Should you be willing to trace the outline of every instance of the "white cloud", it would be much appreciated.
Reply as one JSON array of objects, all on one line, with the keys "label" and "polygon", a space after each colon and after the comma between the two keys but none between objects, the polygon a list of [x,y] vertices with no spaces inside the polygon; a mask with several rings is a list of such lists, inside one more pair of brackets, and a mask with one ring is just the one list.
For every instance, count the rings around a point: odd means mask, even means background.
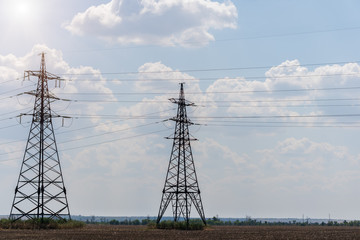
[{"label": "white cloud", "polygon": [[306,138],[297,139],[295,138],[288,138],[283,141],[277,143],[277,145],[272,149],[261,150],[264,155],[264,162],[270,162],[277,168],[288,171],[296,170],[296,171],[305,169],[309,171],[323,171],[329,165],[333,165],[334,163],[351,164],[353,157],[349,155],[346,147],[340,146],[334,146],[328,143],[320,143],[314,142]]},{"label": "white cloud", "polygon": [[[122,106],[118,108],[117,112],[122,115],[129,116],[141,116],[148,112],[154,112],[164,120],[176,115],[176,111],[177,105],[170,102],[169,99],[173,98],[176,99],[179,97],[180,83],[184,83],[185,100],[192,102],[196,105],[188,108],[188,117],[207,116],[216,110],[212,108],[201,107],[212,102],[212,100],[200,89],[199,80],[192,76],[169,67],[160,62],[148,62],[139,67],[136,80],[133,84],[134,92],[143,92],[144,96],[139,103],[128,106]],[[147,95],[146,93],[157,93],[155,94]],[[146,122],[140,119],[139,122]]]},{"label": "white cloud", "polygon": [[[72,100],[79,99],[77,95],[71,95],[80,91],[91,92],[97,94],[103,94],[104,100],[113,100],[115,99],[110,88],[107,88],[106,79],[102,77],[100,71],[87,66],[72,67],[63,59],[61,51],[50,48],[44,45],[35,45],[29,53],[21,57],[17,57],[11,54],[4,56],[0,55],[0,68],[3,69],[3,79],[2,90],[9,93],[3,95],[4,98],[0,105],[0,109],[3,116],[8,116],[10,119],[2,124],[14,125],[21,119],[17,117],[22,113],[32,113],[34,99],[26,94],[18,96],[17,95],[27,91],[32,91],[36,89],[37,79],[33,77],[24,81],[22,79],[25,70],[32,70],[36,71],[39,70],[41,59],[38,53],[45,52],[45,61],[48,72],[58,75],[66,80],[66,84],[62,83],[61,88],[55,88],[55,81],[49,81],[49,88],[53,93],[59,97]],[[52,104],[52,110],[61,115],[84,114],[96,114],[101,112],[103,106],[96,103],[89,102],[81,103],[71,103],[58,101]],[[10,139],[19,135],[19,131],[15,131],[12,135],[2,135],[3,143]],[[26,122],[31,121],[31,117],[23,116],[21,120],[23,124]],[[59,123],[57,119],[53,119],[55,124]],[[64,92],[71,93],[70,95],[64,95]],[[86,79],[80,74],[86,74]],[[67,119],[65,125],[69,124]],[[18,112],[14,112],[14,110],[18,109]],[[95,77],[96,81],[92,81]],[[69,78],[72,80],[69,83]]]},{"label": "white cloud", "polygon": [[[280,118],[276,120],[280,121],[296,123],[297,122],[308,122],[308,126],[312,126],[311,122],[318,120],[329,123],[340,122],[345,118],[340,117],[326,118],[303,118],[300,116],[317,115],[328,115],[332,114],[337,115],[358,110],[357,92],[350,88],[356,85],[356,80],[360,72],[360,66],[355,63],[350,63],[342,65],[332,65],[320,66],[311,70],[306,67],[302,66],[298,60],[287,60],[277,66],[270,68],[265,74],[266,80],[249,80],[243,77],[231,78],[222,78],[215,81],[206,89],[207,96],[215,101],[212,106],[228,105],[227,108],[218,109],[217,113],[226,116],[294,116],[296,117]],[[355,99],[352,101],[316,101],[319,99]],[[268,121],[270,119],[251,119],[256,122]],[[342,108],[335,106],[340,104],[345,104]]]},{"label": "white cloud", "polygon": [[[156,214],[171,149],[171,141],[163,138],[173,133],[173,123],[153,123],[176,115],[177,105],[168,102],[169,98],[178,98],[179,82],[185,82],[185,98],[197,104],[198,108],[188,108],[188,117],[198,123],[197,116],[218,116],[275,115],[298,115],[314,113],[315,109],[307,109],[306,106],[316,102],[285,102],[275,103],[270,101],[284,99],[306,99],[331,97],[333,93],[329,91],[273,94],[271,90],[311,88],[323,88],[335,86],[351,86],[354,82],[354,75],[337,76],[337,80],[324,75],[332,73],[350,74],[359,72],[359,66],[355,64],[336,65],[317,67],[311,70],[299,64],[298,60],[288,61],[268,70],[264,81],[259,80],[255,81],[243,77],[218,79],[203,90],[200,86],[206,86],[198,78],[175,69],[161,62],[148,62],[139,67],[134,82],[125,81],[120,84],[114,84],[102,76],[101,71],[88,66],[71,67],[62,57],[61,52],[38,44],[31,52],[23,57],[17,57],[12,55],[0,56],[1,66],[6,72],[8,79],[22,74],[24,69],[39,69],[39,52],[45,51],[48,71],[55,73],[66,73],[65,77],[72,80],[64,88],[55,90],[57,95],[66,98],[63,92],[76,93],[68,98],[82,98],[90,100],[121,100],[136,99],[134,103],[123,102],[73,103],[62,112],[68,113],[128,116],[132,120],[112,119],[105,116],[88,119],[74,119],[71,128],[56,132],[65,179],[74,213],[89,214],[110,214],[115,207],[118,215],[129,214]],[[284,200],[288,211],[300,195],[313,196],[313,192],[320,191],[325,192],[350,191],[349,185],[358,179],[359,156],[355,156],[349,148],[317,136],[315,140],[302,129],[272,128],[268,129],[274,134],[262,135],[250,134],[242,128],[221,126],[215,128],[194,126],[190,132],[201,141],[192,143],[195,164],[204,201],[205,208],[216,209],[217,213],[240,216],[227,206],[242,205],[252,205],[256,200],[256,208],[247,210],[249,214],[266,212],[269,203],[274,210],[283,207],[276,200],[262,201],[272,195]],[[21,153],[10,153],[23,148],[24,142],[18,145],[0,146],[0,153],[8,153],[2,159],[18,157],[21,161]],[[27,134],[11,134],[1,138],[1,142],[23,138]],[[149,202],[139,210],[133,199],[149,198]],[[338,98],[357,93],[352,91],[338,92]],[[114,96],[113,92],[137,93],[134,96],[130,95]],[[114,199],[121,199],[125,206],[119,210]],[[219,195],[227,197],[227,204],[220,204]],[[148,119],[136,119],[136,116],[146,115],[152,113]],[[324,114],[328,111],[324,106],[315,110]],[[236,90],[241,94],[222,94],[213,92],[234,92]],[[15,81],[8,90],[18,87],[20,83]],[[78,95],[79,92],[92,92],[96,95]],[[5,167],[14,167],[14,162],[1,164]],[[295,105],[304,105],[306,109],[291,108]],[[255,99],[266,102],[235,102],[238,101],[251,101]],[[80,131],[76,129],[88,126],[94,126]],[[8,109],[4,104],[0,109],[4,112]],[[86,204],[82,204],[84,196],[89,200]],[[96,196],[92,195],[94,189],[100,193]],[[198,121],[211,123],[212,119]],[[148,95],[137,94],[142,93],[159,93]],[[24,128],[21,133],[27,132],[29,128]],[[112,196],[104,201],[103,196]],[[260,134],[266,131],[256,129]],[[73,147],[79,147],[73,150],[66,150]],[[255,91],[270,91],[265,93]],[[339,119],[333,118],[334,123]]]},{"label": "white cloud", "polygon": [[[183,82],[185,83],[188,91],[200,91],[198,86],[199,80],[194,77],[187,74],[171,68],[167,66],[160,62],[156,62],[152,63],[150,62],[144,64],[138,68],[139,76],[139,81],[134,84],[136,89],[140,91],[147,91],[152,92],[168,90],[173,88],[177,84]],[[176,90],[171,92],[177,92]]]},{"label": "white cloud", "polygon": [[88,8],[85,12],[78,13],[65,28],[74,34],[81,35],[94,35],[98,37],[122,44],[149,44],[171,46],[199,46],[206,45],[209,41],[213,41],[214,37],[209,31],[213,29],[236,28],[237,10],[234,4],[230,1],[226,1],[222,3],[210,0],[175,0],[171,1],[163,0],[143,0],[139,1],[129,0],[112,0],[111,2]]}]

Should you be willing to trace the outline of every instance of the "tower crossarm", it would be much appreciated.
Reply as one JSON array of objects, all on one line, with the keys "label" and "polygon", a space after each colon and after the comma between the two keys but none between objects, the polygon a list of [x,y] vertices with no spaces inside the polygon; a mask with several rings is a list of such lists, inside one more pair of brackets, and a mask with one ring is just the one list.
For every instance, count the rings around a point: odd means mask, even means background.
[{"label": "tower crossarm", "polygon": [[182,105],[187,106],[196,106],[195,103],[189,101],[184,99],[178,98],[179,99],[174,98],[170,98],[169,101],[171,101],[173,103]]},{"label": "tower crossarm", "polygon": [[44,76],[48,79],[46,80],[59,80],[63,81],[65,80],[56,75],[48,72],[46,71],[41,71],[43,70],[36,71],[28,70],[24,72],[24,79],[28,78],[32,76],[39,77]]},{"label": "tower crossarm", "polygon": [[[43,97],[45,98],[57,100],[64,100],[62,99],[57,97],[53,94],[49,92],[47,93],[45,93]],[[29,91],[22,93],[24,94],[31,95],[36,97],[39,96],[39,92],[38,94],[37,91],[32,90],[34,91]],[[23,94],[18,94],[21,95]]]}]

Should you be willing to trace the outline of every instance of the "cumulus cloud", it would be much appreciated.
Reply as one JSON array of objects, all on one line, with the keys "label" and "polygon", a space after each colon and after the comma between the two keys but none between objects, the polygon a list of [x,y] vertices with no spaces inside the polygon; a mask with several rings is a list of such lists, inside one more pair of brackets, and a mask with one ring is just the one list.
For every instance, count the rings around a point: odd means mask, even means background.
[{"label": "cumulus cloud", "polygon": [[[105,203],[115,209],[117,203],[112,201],[129,195],[136,196],[140,199],[151,199],[149,204],[140,212],[130,197],[126,205],[116,214],[136,214],[153,213],[154,205],[158,206],[171,148],[171,141],[162,138],[173,133],[174,126],[169,122],[163,125],[160,121],[175,116],[177,106],[168,101],[169,98],[178,98],[179,82],[185,82],[185,97],[199,106],[188,109],[188,115],[194,122],[209,123],[208,126],[194,126],[190,132],[201,141],[192,142],[194,158],[205,205],[226,213],[218,204],[218,195],[229,196],[230,204],[245,205],[258,201],[254,212],[268,209],[262,200],[274,195],[287,200],[289,210],[293,202],[302,194],[311,191],[334,191],[345,186],[358,178],[359,156],[355,156],[348,147],[326,141],[319,136],[315,140],[302,129],[270,128],[275,134],[264,137],[246,132],[243,127],[229,127],[221,121],[231,121],[227,119],[216,119],[218,125],[216,129],[210,125],[216,121],[211,118],[204,120],[195,118],[207,116],[223,117],[232,116],[237,117],[253,115],[308,115],[315,112],[324,113],[332,113],[330,109],[323,106],[311,107],[316,101],[290,101],[294,99],[310,100],[320,98],[330,98],[334,96],[332,91],[316,91],[282,92],[278,94],[276,90],[340,87],[353,87],[360,70],[358,64],[330,65],[311,68],[302,66],[298,60],[288,60],[268,70],[263,80],[254,80],[241,76],[234,78],[221,78],[207,85],[190,73],[183,72],[162,62],[149,62],[139,66],[137,73],[133,75],[134,82],[117,79],[121,84],[114,83],[103,77],[101,71],[89,66],[71,66],[64,60],[60,51],[38,44],[30,53],[22,57],[12,55],[0,56],[0,66],[4,71],[4,81],[23,76],[23,70],[38,69],[40,60],[38,53],[45,51],[48,71],[56,74],[66,73],[62,76],[68,80],[65,88],[54,90],[59,97],[91,101],[74,103],[59,113],[84,114],[99,114],[101,117],[76,119],[69,130],[61,130],[57,137],[66,183],[73,183],[68,185],[69,195],[73,208],[82,214],[103,214],[103,195],[112,195]],[[0,155],[21,159],[22,146],[12,144],[10,148],[5,145],[0,148]],[[336,98],[348,97],[356,98],[356,91],[337,91]],[[2,141],[24,138],[12,134],[3,134]],[[13,105],[8,104],[0,105],[0,109],[4,112],[17,104],[12,98]],[[19,82],[11,81],[4,91],[19,87]],[[95,197],[91,192],[94,185],[101,194]],[[84,207],[82,199],[84,195],[90,200]],[[90,92],[96,94],[80,96],[80,92]],[[275,120],[283,124],[297,119],[288,119],[283,121]],[[118,96],[113,92],[123,92],[131,94]],[[161,8],[150,11],[161,13]],[[241,120],[237,119],[233,123],[241,124]],[[18,154],[10,153],[20,148]],[[279,206],[275,199],[272,206]],[[343,74],[335,77],[328,74]],[[327,121],[338,121],[335,117]],[[107,117],[116,115],[115,120]],[[8,162],[5,167],[14,166]],[[145,115],[149,118],[136,118]],[[267,124],[267,118],[261,122]],[[30,109],[34,102],[29,102]],[[35,89],[29,85],[29,90]],[[238,92],[233,94],[225,92]]]},{"label": "cumulus cloud", "polygon": [[[251,80],[240,76],[236,78],[222,78],[215,81],[206,89],[206,94],[216,102],[214,107],[227,104],[228,108],[218,109],[218,114],[221,110],[223,115],[228,116],[290,116],[287,118],[279,118],[280,121],[303,122],[312,122],[319,119],[313,117],[303,118],[300,116],[321,115],[340,115],[343,113],[355,112],[358,108],[357,92],[350,88],[356,86],[356,80],[360,72],[360,66],[356,63],[350,63],[342,65],[335,64],[316,67],[312,69],[301,65],[300,61],[296,60],[287,60],[277,66],[275,66],[266,71],[264,80]],[[341,121],[344,118],[335,116],[332,118],[323,118],[320,120],[331,122]],[[338,99],[354,99],[351,101],[338,101]],[[253,119],[253,121],[259,122],[263,119]],[[225,101],[226,103],[218,104]]]},{"label": "cumulus cloud", "polygon": [[[73,100],[72,104],[62,101],[58,101],[52,104],[52,110],[57,114],[66,116],[76,114],[95,114],[100,113],[103,107],[97,103],[89,102],[75,103],[74,100],[79,99],[74,93],[78,93],[81,88],[81,91],[103,94],[105,99],[114,100],[112,92],[106,85],[106,80],[102,76],[100,71],[87,66],[73,67],[68,64],[63,58],[61,51],[47,47],[46,45],[35,45],[30,52],[25,55],[20,57],[10,54],[4,56],[0,54],[0,68],[3,68],[2,75],[3,82],[2,84],[3,98],[0,105],[0,109],[4,117],[3,124],[10,127],[9,131],[15,127],[21,128],[20,122],[27,129],[32,118],[25,116],[20,118],[20,114],[25,113],[32,113],[34,101],[33,97],[22,93],[34,91],[38,80],[34,77],[23,79],[24,71],[29,70],[39,71],[41,59],[39,53],[44,52],[47,71],[51,73],[56,74],[63,78],[66,81],[61,83],[60,88],[55,88],[60,84],[53,81],[49,81],[49,90],[60,98]],[[6,142],[14,138],[25,138],[20,133],[23,131],[13,131],[13,134],[2,134],[2,142]],[[13,160],[17,155],[20,159],[21,151],[16,151],[8,155]],[[2,145],[2,152],[6,152],[13,149],[6,145]],[[53,119],[56,128],[61,124],[59,119]],[[64,125],[69,126],[72,120],[65,120]],[[80,74],[86,74],[87,78],[79,79]],[[95,77],[98,81],[90,81]]]},{"label": "cumulus cloud", "polygon": [[210,0],[187,0],[189,1],[177,0],[170,1],[164,0],[143,0],[139,1],[129,0],[113,0],[109,3],[91,7],[73,17],[70,23],[64,25],[67,30],[76,35],[93,35],[114,42],[122,44],[144,44],[171,46],[202,46],[215,39],[213,35],[210,33],[211,29],[237,28],[237,10],[234,4],[230,1],[226,1],[222,3]]},{"label": "cumulus cloud", "polygon": [[315,142],[305,137],[300,139],[294,138],[288,138],[280,142],[272,149],[261,150],[264,156],[264,162],[270,162],[276,168],[289,172],[296,171],[305,171],[318,172],[328,168],[337,164],[342,165],[352,165],[354,157],[349,154],[347,148],[343,146],[335,146],[325,142]]},{"label": "cumulus cloud", "polygon": [[[144,97],[137,103],[130,105],[123,105],[118,108],[117,113],[127,116],[141,116],[145,113],[150,112],[156,113],[161,119],[159,120],[166,120],[176,115],[176,111],[177,105],[168,100],[175,99],[179,98],[180,83],[184,83],[184,87],[185,97],[187,101],[194,103],[194,106],[189,106],[187,111],[190,119],[198,117],[205,117],[215,113],[217,108],[209,107],[205,107],[213,104],[213,99],[200,89],[200,80],[191,75],[172,68],[160,62],[148,62],[138,68],[138,73],[135,78],[137,80],[132,84],[134,92],[140,92],[144,93]],[[133,122],[137,123],[142,123],[146,121],[145,119],[141,119]],[[206,123],[208,119],[202,119],[200,123]],[[193,120],[194,124],[200,122],[200,120]],[[154,94],[146,94],[148,93],[156,93]],[[167,126],[171,124],[170,123],[165,125]]]},{"label": "cumulus cloud", "polygon": [[343,188],[358,178],[354,172],[360,172],[353,168],[359,164],[359,157],[351,154],[348,148],[340,145],[336,145],[326,142],[315,141],[305,137],[299,138],[289,137],[278,142],[267,149],[257,150],[262,159],[260,165],[264,174],[258,181],[262,184],[275,184],[280,186],[290,192],[292,188],[300,192],[310,192],[315,190],[339,192],[339,188]]}]

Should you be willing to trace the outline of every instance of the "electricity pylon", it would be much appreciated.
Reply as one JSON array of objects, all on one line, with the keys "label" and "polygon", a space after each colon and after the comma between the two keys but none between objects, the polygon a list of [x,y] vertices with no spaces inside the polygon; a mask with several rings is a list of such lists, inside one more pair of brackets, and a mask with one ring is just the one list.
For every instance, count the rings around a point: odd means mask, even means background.
[{"label": "electricity pylon", "polygon": [[157,223],[159,223],[171,201],[171,204],[173,213],[174,221],[184,220],[189,226],[191,207],[192,203],[205,225],[206,221],[196,174],[190,142],[190,141],[195,140],[190,138],[189,130],[188,126],[194,124],[187,117],[186,106],[194,106],[194,103],[185,100],[184,88],[183,87],[184,83],[180,83],[180,93],[178,99],[170,99],[170,101],[178,105],[177,116],[170,119],[176,122],[174,136],[167,139],[173,139],[173,145],[164,187],[162,193],[162,198],[158,215]]},{"label": "electricity pylon", "polygon": [[45,54],[42,52],[40,71],[25,71],[24,78],[34,76],[38,78],[38,82],[36,91],[26,93],[36,96],[35,99],[34,109],[32,114],[23,114],[32,116],[32,121],[20,172],[10,213],[10,219],[15,221],[21,219],[42,219],[46,218],[57,219],[70,219],[70,213],[62,173],[52,121],[52,117],[61,117],[59,116],[53,116],[49,103],[53,100],[59,100],[55,96],[50,93],[48,89],[48,80],[61,81],[60,77],[47,72],[45,62]]}]

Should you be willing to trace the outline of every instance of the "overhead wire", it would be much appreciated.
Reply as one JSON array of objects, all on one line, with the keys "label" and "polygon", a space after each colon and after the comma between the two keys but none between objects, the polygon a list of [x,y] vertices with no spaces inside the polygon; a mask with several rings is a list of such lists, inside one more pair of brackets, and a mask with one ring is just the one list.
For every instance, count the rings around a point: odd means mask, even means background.
[{"label": "overhead wire", "polygon": [[[14,127],[19,126],[19,124],[14,124],[12,125],[0,127],[0,130],[6,129]],[[29,123],[31,122],[27,122],[25,123]],[[1,146],[1,142],[0,144]]]},{"label": "overhead wire", "polygon": [[30,87],[36,86],[36,84],[31,84],[33,85],[29,85],[25,86],[15,89],[4,92],[1,92],[0,95],[2,95],[13,92],[23,89]]},{"label": "overhead wire", "polygon": [[260,106],[258,105],[253,106],[249,105],[246,106],[242,105],[222,105],[204,106],[199,106],[202,107],[209,107],[228,108],[270,108],[274,108],[272,107],[279,108],[299,108],[318,107],[359,107],[360,105],[360,104],[318,104],[320,105],[314,104],[311,104],[307,105],[264,105]]},{"label": "overhead wire", "polygon": [[268,35],[252,36],[235,38],[223,39],[215,40],[215,42],[224,42],[241,40],[245,40],[262,39],[266,38],[283,37],[295,36],[300,35],[304,35],[322,33],[328,33],[340,31],[345,31],[360,30],[360,27],[350,27],[346,28],[340,28],[321,30],[312,31],[308,31],[293,33],[273,34]]},{"label": "overhead wire", "polygon": [[[359,117],[360,114],[334,114],[328,115],[324,114],[322,115],[305,115],[283,116],[279,115],[269,116],[245,116],[233,117],[225,116],[203,117],[193,117],[196,119],[219,119],[217,118],[225,119],[234,118],[238,119],[245,118],[295,118],[326,117]],[[305,91],[318,91],[341,90],[351,90],[360,89],[360,86],[355,86],[351,87],[340,87],[326,88],[292,89],[286,89],[270,90],[270,92],[282,92]],[[203,69],[197,69],[181,70],[184,71],[193,72],[202,71],[223,71],[247,69],[251,69],[268,68],[266,67],[254,67],[252,68],[245,68]],[[268,90],[254,90],[250,91],[234,91],[220,92],[210,92],[206,94],[219,94],[242,93],[268,93]],[[177,94],[177,92],[163,93],[158,92],[154,93],[145,92],[147,93],[113,93],[114,95],[153,94]],[[155,119],[160,117],[154,116],[148,117],[140,116],[122,117],[128,119]],[[107,117],[113,117],[116,115],[72,115],[78,117],[92,117],[96,116]],[[106,93],[76,93],[79,95],[102,95]],[[6,92],[0,93],[0,95],[15,91],[32,86],[32,85],[20,88]],[[302,99],[297,101],[324,101],[326,99],[322,99],[306,100]],[[153,73],[174,72],[178,72],[178,70],[174,71],[148,72],[143,73]],[[315,66],[321,64],[303,64],[297,66]],[[185,94],[203,94],[205,93],[199,92],[188,92]],[[116,141],[123,139],[129,139],[127,138],[122,138],[120,139],[110,140],[109,142]],[[121,73],[115,73],[118,74],[131,74],[131,72],[123,72]],[[256,102],[253,100],[249,101],[236,101],[239,102]],[[74,148],[69,148],[68,150],[76,149],[82,147],[76,147]],[[331,63],[333,64],[346,63],[344,62],[339,62],[337,63]],[[131,138],[138,136],[143,136],[143,134],[139,135],[130,137]],[[145,134],[145,135],[152,134],[160,131]],[[108,143],[109,141],[106,141],[99,144]],[[293,65],[291,66],[285,66],[288,67],[293,67],[298,65]],[[274,101],[286,101],[284,100],[271,100]],[[106,74],[116,74],[114,73],[103,73]],[[332,101],[333,100],[327,99],[325,101]],[[91,137],[84,137],[84,139],[91,138]],[[70,93],[60,93],[63,94],[72,94]],[[81,100],[72,100],[75,101],[83,101]],[[94,146],[92,144],[87,146]],[[305,76],[308,77],[314,77],[312,76]],[[357,63],[360,61],[354,61]],[[340,100],[346,100],[345,98]],[[236,102],[235,100],[230,102]],[[292,76],[295,77],[300,77],[298,76]],[[108,133],[104,133],[103,135]],[[298,100],[291,100],[296,101]]]},{"label": "overhead wire", "polygon": [[[204,123],[200,125],[211,126],[220,126],[224,127],[228,126],[251,127],[265,127],[269,128],[278,127],[307,127],[305,128],[312,127],[310,128],[319,127],[319,128],[326,127],[330,127],[334,128],[335,127],[339,128],[348,127],[360,127],[360,125],[353,126],[335,125],[325,125],[327,126],[321,125],[288,125],[284,126],[274,125],[260,125],[257,123],[259,125],[250,124],[252,125],[236,124],[222,124]],[[338,117],[355,116],[360,116],[360,114],[343,114],[337,115],[334,114],[330,115],[315,115],[293,116],[283,116],[277,115],[271,116],[252,116],[230,117],[193,117],[193,119],[227,119],[258,118],[283,118],[300,117],[298,118],[304,117],[308,118],[309,117],[327,117],[334,116]],[[62,149],[62,151],[72,150],[92,146],[123,140],[138,137],[144,136],[165,131],[169,131],[169,128],[164,130],[155,131],[148,133],[144,134],[140,134],[132,136],[114,139],[80,146]],[[87,139],[98,136],[106,135],[111,133],[103,133],[101,134],[95,135],[72,140],[68,141],[61,142],[60,144],[65,144],[69,142],[78,140]],[[136,128],[150,125],[160,123],[161,121],[158,122],[150,123],[128,128],[119,130],[114,132],[124,131]],[[4,153],[0,153],[0,155],[3,155],[15,153],[22,152],[22,150],[17,150],[19,151],[15,151]],[[8,161],[10,160],[5,160]]]},{"label": "overhead wire", "polygon": [[[187,92],[186,95],[198,95],[221,94],[229,94],[252,93],[265,93],[286,92],[290,92],[323,91],[348,90],[356,90],[360,89],[360,86],[353,86],[349,87],[337,87],[315,88],[293,89],[280,89],[258,90],[249,90],[227,91],[223,91],[201,92]],[[173,92],[113,92],[112,95],[162,95],[169,94],[174,95],[179,93]],[[60,94],[69,95],[109,95],[109,93],[89,92],[80,92],[76,93],[70,92],[64,92]]]},{"label": "overhead wire", "polygon": [[[61,149],[61,151],[67,151],[76,149],[89,147],[92,146],[96,146],[104,144],[118,141],[123,140],[140,137],[162,132],[169,131],[169,129],[154,131],[147,133],[143,134],[139,134],[131,136],[124,137],[115,139],[98,142],[95,143],[82,145],[83,146],[72,147]],[[16,153],[21,152],[23,152],[23,150],[15,150],[17,151],[13,151],[4,153],[0,153],[0,156],[3,155]],[[63,142],[59,144],[64,144],[67,142]]]},{"label": "overhead wire", "polygon": [[[94,124],[89,126],[83,127],[76,129],[69,130],[56,133],[58,135],[69,133],[71,133],[82,130],[87,129],[94,128],[102,125],[106,125],[109,123],[101,123],[99,124]],[[175,109],[173,108],[165,110],[149,113],[143,115],[144,117],[148,115],[150,115],[167,112]],[[19,139],[21,140],[17,140],[6,142],[0,143],[0,145],[4,145],[17,142],[22,142],[28,140],[26,139]],[[122,118],[121,120],[111,121],[110,123],[115,123],[119,122],[124,121]],[[137,128],[137,126],[133,127],[136,128]],[[129,128],[127,129],[131,129],[133,128]],[[113,133],[115,133],[114,132],[110,132]],[[91,135],[90,138],[92,137]],[[14,126],[16,126],[15,124]],[[114,131],[116,132],[118,131]],[[96,136],[98,136],[97,134]],[[70,141],[72,141],[71,139]]]},{"label": "overhead wire", "polygon": [[[331,62],[315,63],[295,64],[287,65],[269,66],[271,65],[263,66],[257,66],[239,67],[217,68],[182,69],[178,70],[151,71],[143,71],[145,72],[137,71],[133,71],[111,72],[102,72],[98,74],[105,75],[120,75],[143,74],[154,74],[163,73],[196,72],[204,72],[225,71],[246,70],[267,69],[275,67],[279,68],[302,67],[318,66],[325,65],[339,65],[351,63],[360,63],[360,59],[355,61],[347,61]],[[68,76],[81,76],[94,75],[94,73],[58,73],[55,75]]]},{"label": "overhead wire", "polygon": [[25,107],[27,108],[24,108],[12,111],[4,113],[1,113],[1,115],[6,115],[11,114],[17,112],[19,112],[25,110],[29,110],[33,108]]},{"label": "overhead wire", "polygon": [[360,117],[360,113],[355,113],[357,114],[324,114],[304,115],[270,115],[266,116],[262,115],[244,116],[197,116],[191,118],[193,119],[259,119],[278,118],[318,118],[337,117]]},{"label": "overhead wire", "polygon": [[170,130],[168,129],[164,129],[166,130],[161,130],[155,131],[148,133],[135,135],[121,138],[110,140],[99,142],[91,144],[82,145],[82,146],[73,147],[62,149],[62,151],[67,151],[76,149],[89,147],[92,146],[98,146],[103,144],[110,143],[118,141],[125,140],[138,137],[146,136],[151,135],[157,133],[168,131]]},{"label": "overhead wire", "polygon": [[[220,39],[215,39],[210,41],[206,40],[200,41],[183,41],[183,43],[189,44],[210,43],[212,44],[217,43],[221,43],[233,41],[249,40],[260,39],[272,38],[285,37],[303,35],[308,35],[322,33],[326,33],[350,31],[359,30],[360,27],[349,27],[345,28],[339,28],[319,30],[309,31],[297,32],[277,34],[273,34],[253,36],[245,36],[232,38]],[[116,50],[137,49],[158,48],[164,46],[154,45],[138,45],[134,46],[126,46],[110,48],[88,49],[82,49],[72,50],[62,51],[65,53],[84,53],[93,52],[112,51]]]},{"label": "overhead wire", "polygon": [[70,140],[67,140],[63,142],[58,143],[60,144],[65,144],[71,142],[82,140],[86,140],[92,138],[102,136],[116,133],[129,130],[135,129],[143,127],[157,124],[164,121],[156,121],[158,122],[154,122],[146,124],[126,128],[103,133],[89,136],[85,136],[83,137]]},{"label": "overhead wire", "polygon": [[[360,99],[360,98],[326,98],[324,99],[270,99],[272,100],[267,99],[259,100],[261,99],[253,100],[205,100],[207,101],[202,100],[200,104],[207,103],[264,103],[285,102],[289,103],[292,102],[315,102],[336,101],[359,101]],[[168,100],[151,100],[147,101],[139,100],[106,100],[86,99],[75,99],[70,101],[75,102],[100,102],[121,103],[139,103],[144,104],[165,103],[172,103]],[[204,105],[194,104],[197,106],[202,106]]]},{"label": "overhead wire", "polygon": [[359,125],[280,125],[282,126],[276,125],[252,125],[234,124],[204,124],[204,126],[208,126],[225,127],[237,127],[256,128],[358,128],[360,127],[360,123]]},{"label": "overhead wire", "polygon": [[14,78],[16,79],[7,80],[2,82],[0,82],[0,85],[3,84],[11,82],[18,80],[24,79],[21,77],[18,78]]},{"label": "overhead wire", "polygon": [[[266,122],[260,121],[262,122],[251,120],[253,121],[243,120],[239,119],[241,120],[213,120],[209,123],[236,123],[255,124],[260,124],[258,123],[267,124],[284,124],[288,123],[305,124],[335,124],[333,123],[342,124],[360,124],[360,120],[358,121],[332,121],[334,122],[328,121],[298,121],[294,122],[278,121],[272,121],[266,120]],[[204,125],[206,124],[205,122]]]},{"label": "overhead wire", "polygon": [[[79,128],[74,130],[70,130],[59,132],[56,134],[61,134],[68,133],[81,130],[97,127],[102,125],[106,125],[109,123],[99,123],[101,124],[92,125],[84,127]],[[170,111],[175,110],[175,108],[170,108],[172,109],[168,109],[166,110],[160,111],[144,114],[143,116],[151,115],[155,114],[162,113]],[[120,119],[122,120],[117,120],[109,122],[111,123],[115,123],[120,122],[125,120]]]},{"label": "overhead wire", "polygon": [[[325,125],[327,126],[321,125],[288,125],[284,126],[274,125],[259,125],[229,124],[218,124],[208,123],[204,123],[200,125],[209,126],[225,127],[229,126],[236,127],[234,126],[245,127],[252,127],[279,128],[277,127],[285,128],[287,127],[296,128],[300,127],[305,128],[326,128],[324,127],[333,128],[356,128],[360,127],[360,125],[353,125],[349,126],[341,125]],[[62,151],[68,151],[76,149],[89,147],[92,146],[98,146],[104,144],[118,141],[123,140],[139,137],[167,131],[171,130],[173,129],[164,129],[166,130],[161,130],[155,131],[148,133],[135,135],[126,137],[109,140],[90,144],[62,149]],[[153,123],[141,125],[131,128],[119,130],[120,131],[124,131],[135,128],[154,124],[161,122],[156,122],[154,123]],[[17,150],[19,151],[15,151],[4,153],[0,153],[0,155],[12,154],[15,153],[22,152],[22,150]],[[73,139],[75,140],[66,141],[59,143],[61,144],[65,144],[72,141],[81,140],[81,139]],[[8,160],[0,161],[1,162],[11,161],[9,158]],[[85,137],[82,139],[86,139],[90,138],[90,137]],[[106,134],[106,133],[97,135],[96,136],[98,136]],[[95,137],[96,135],[92,136],[91,137]],[[304,116],[307,117],[309,116]]]},{"label": "overhead wire", "polygon": [[231,77],[227,77],[205,78],[200,78],[196,77],[188,78],[171,78],[167,77],[162,79],[158,78],[148,78],[144,79],[134,78],[130,79],[130,78],[125,79],[121,78],[120,79],[116,78],[108,79],[99,79],[98,77],[86,78],[67,79],[65,80],[73,82],[84,81],[104,81],[108,82],[111,81],[134,82],[143,82],[156,81],[160,82],[173,81],[214,81],[216,80],[229,81],[239,78],[243,78],[247,80],[252,79],[250,80],[263,79],[282,79],[303,78],[324,77],[328,77],[351,76],[359,76],[360,74],[360,73],[334,73],[332,74],[320,74],[304,75],[276,76],[251,76]]},{"label": "overhead wire", "polygon": [[[360,113],[350,113],[348,114],[323,114],[301,115],[254,115],[232,116],[193,116],[192,119],[256,119],[279,118],[317,118],[340,117],[360,117]],[[136,116],[126,116],[106,114],[67,114],[68,116],[76,118],[91,118],[98,117],[111,119],[115,119],[136,120],[145,119],[160,120],[166,118],[170,118],[173,116],[144,116],[140,115]]]}]

